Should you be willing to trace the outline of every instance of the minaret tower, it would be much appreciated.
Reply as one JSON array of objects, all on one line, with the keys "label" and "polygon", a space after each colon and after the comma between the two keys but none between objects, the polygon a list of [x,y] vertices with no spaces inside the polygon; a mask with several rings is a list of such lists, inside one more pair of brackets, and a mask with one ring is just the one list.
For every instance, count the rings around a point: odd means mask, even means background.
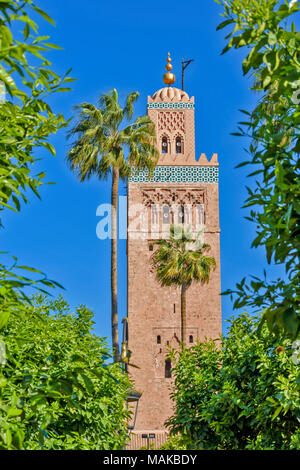
[{"label": "minaret tower", "polygon": [[155,239],[168,237],[170,224],[191,226],[194,233],[204,228],[203,240],[211,245],[210,254],[216,259],[217,269],[212,272],[209,285],[193,284],[189,289],[187,297],[187,325],[185,343],[190,346],[206,338],[217,339],[221,333],[220,264],[218,173],[218,163],[217,154],[213,154],[209,161],[203,153],[196,161],[195,152],[194,97],[189,97],[185,91],[171,86],[175,82],[170,55],[168,54],[166,69],[163,79],[166,86],[155,92],[147,101],[147,113],[156,126],[157,146],[160,154],[157,166],[151,176],[146,170],[133,173],[128,184],[128,237],[127,244],[128,266],[128,347],[132,354],[129,361],[137,367],[129,367],[129,371],[135,383],[136,390],[142,394],[138,409],[136,425],[132,436],[130,448],[137,449],[148,444],[143,435],[156,434],[150,441],[157,448],[166,440],[167,432],[164,423],[172,414],[172,403],[170,393],[173,381],[170,370],[172,366],[167,356],[169,346],[177,348],[181,337],[180,324],[180,290],[173,287],[161,287],[157,281],[151,260],[155,247]]}]

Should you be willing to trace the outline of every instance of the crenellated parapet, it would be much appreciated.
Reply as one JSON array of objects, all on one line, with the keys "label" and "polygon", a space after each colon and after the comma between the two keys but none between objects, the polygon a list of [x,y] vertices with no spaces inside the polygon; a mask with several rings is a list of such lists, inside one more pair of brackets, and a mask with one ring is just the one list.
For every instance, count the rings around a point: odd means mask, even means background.
[{"label": "crenellated parapet", "polygon": [[213,153],[209,161],[205,153],[201,153],[201,154],[197,162],[198,165],[203,166],[219,166],[218,159],[218,155],[217,153]]}]

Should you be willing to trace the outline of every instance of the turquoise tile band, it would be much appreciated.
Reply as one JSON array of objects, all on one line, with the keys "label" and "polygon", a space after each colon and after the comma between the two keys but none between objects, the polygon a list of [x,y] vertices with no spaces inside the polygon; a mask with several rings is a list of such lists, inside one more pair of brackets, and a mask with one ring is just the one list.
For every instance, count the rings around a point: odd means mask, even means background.
[{"label": "turquoise tile band", "polygon": [[148,170],[143,171],[139,171],[133,168],[131,177],[129,178],[129,182],[136,183],[154,183],[152,182],[168,183],[218,183],[219,179],[219,171],[218,167],[194,166],[157,166],[152,177],[148,178],[149,173]]}]

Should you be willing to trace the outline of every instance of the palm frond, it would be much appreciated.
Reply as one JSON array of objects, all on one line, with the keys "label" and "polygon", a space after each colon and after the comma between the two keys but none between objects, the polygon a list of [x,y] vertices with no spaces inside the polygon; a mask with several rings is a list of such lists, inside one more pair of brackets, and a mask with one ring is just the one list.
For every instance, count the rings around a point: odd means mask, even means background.
[{"label": "palm frond", "polygon": [[[70,167],[81,181],[89,178],[94,174],[100,179],[107,177],[113,167],[118,167],[121,178],[126,179],[131,175],[131,167],[142,169],[148,169],[151,175],[157,162],[159,154],[156,147],[155,126],[148,116],[140,116],[132,123],[121,130],[122,122],[131,118],[133,114],[133,106],[139,96],[139,92],[132,92],[127,96],[124,108],[119,105],[117,89],[113,89],[109,92],[100,96],[98,102],[98,106],[85,102],[73,107],[77,114],[77,121],[68,134],[68,139],[72,138],[71,148],[67,154],[67,160]],[[128,149],[128,159],[124,155],[124,149]]]},{"label": "palm frond", "polygon": [[133,105],[137,100],[139,97],[139,92],[136,91],[131,93],[127,96],[125,106],[123,110],[123,112],[125,119],[130,120],[132,118],[134,110]]},{"label": "palm frond", "polygon": [[196,242],[193,250],[188,248],[192,238],[191,230],[184,230],[184,227],[171,225],[170,230],[170,239],[158,240],[154,243],[158,247],[152,256],[152,263],[156,269],[157,279],[162,286],[181,285],[184,283],[188,286],[193,282],[207,283],[209,281],[211,270],[216,268],[216,263],[214,257],[204,255],[203,251],[210,249],[210,245],[206,244],[202,244],[200,248]]}]

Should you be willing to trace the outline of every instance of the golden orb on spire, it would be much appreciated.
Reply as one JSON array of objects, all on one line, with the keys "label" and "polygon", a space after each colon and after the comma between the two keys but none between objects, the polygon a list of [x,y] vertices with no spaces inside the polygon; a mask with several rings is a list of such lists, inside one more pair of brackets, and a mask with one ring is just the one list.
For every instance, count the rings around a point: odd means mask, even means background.
[{"label": "golden orb on spire", "polygon": [[168,53],[167,62],[166,67],[167,73],[164,74],[163,79],[164,83],[169,86],[175,83],[175,76],[174,74],[169,71],[171,71],[173,67],[172,68],[170,53]]}]

